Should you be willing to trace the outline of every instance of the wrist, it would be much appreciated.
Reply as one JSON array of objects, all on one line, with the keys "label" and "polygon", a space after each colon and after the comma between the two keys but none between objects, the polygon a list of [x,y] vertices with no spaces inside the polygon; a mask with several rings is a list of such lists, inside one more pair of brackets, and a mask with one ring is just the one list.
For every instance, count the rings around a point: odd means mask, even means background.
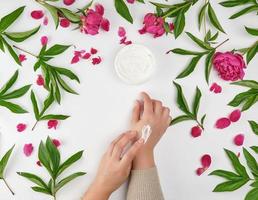
[{"label": "wrist", "polygon": [[139,153],[135,158],[133,161],[133,169],[136,170],[146,169],[150,168],[155,167],[155,163],[153,150],[148,150],[150,151],[143,151],[139,152]]},{"label": "wrist", "polygon": [[88,189],[84,196],[82,200],[108,200],[108,199],[111,194],[112,193],[107,190],[105,190],[105,187],[101,187],[98,183],[94,182],[93,182]]}]

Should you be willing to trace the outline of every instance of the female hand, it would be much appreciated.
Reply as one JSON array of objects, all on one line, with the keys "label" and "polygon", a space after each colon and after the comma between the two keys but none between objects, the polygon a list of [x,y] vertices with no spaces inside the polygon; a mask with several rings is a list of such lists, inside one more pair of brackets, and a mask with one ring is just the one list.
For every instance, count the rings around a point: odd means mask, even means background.
[{"label": "female hand", "polygon": [[[132,162],[135,157],[137,153],[144,144],[143,138],[138,140],[137,131],[128,131],[120,136],[112,142],[105,154],[104,154],[100,163],[98,171],[96,177],[88,190],[84,196],[83,200],[107,200],[113,191],[117,189],[125,182],[129,175],[131,170]],[[132,144],[129,150],[124,153],[125,148],[128,144]]]},{"label": "female hand", "polygon": [[154,156],[153,154],[154,148],[161,138],[169,126],[171,120],[169,108],[163,106],[161,101],[153,100],[145,93],[142,93],[141,95],[143,99],[143,107],[139,101],[136,101],[133,111],[131,123],[131,129],[138,131],[141,135],[141,131],[144,125],[150,125],[152,132],[147,142],[139,152],[134,160],[133,169],[143,169],[150,168],[155,166],[154,160]]}]

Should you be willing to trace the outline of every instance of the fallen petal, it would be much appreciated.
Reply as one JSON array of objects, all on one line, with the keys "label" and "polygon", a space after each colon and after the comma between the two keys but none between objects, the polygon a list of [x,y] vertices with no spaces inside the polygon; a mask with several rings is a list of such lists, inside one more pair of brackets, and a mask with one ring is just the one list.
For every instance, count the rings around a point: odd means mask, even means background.
[{"label": "fallen petal", "polygon": [[228,128],[226,127],[230,126],[231,122],[228,118],[221,118],[217,120],[216,125],[215,123],[216,128],[221,129]]},{"label": "fallen petal", "polygon": [[74,64],[79,62],[80,58],[77,54],[76,56],[73,57],[71,61],[71,64]]},{"label": "fallen petal", "polygon": [[70,21],[68,19],[64,18],[60,20],[60,26],[64,28],[66,28],[70,26]]},{"label": "fallen petal", "polygon": [[202,129],[198,126],[194,126],[191,130],[191,135],[195,138],[200,136],[202,132]]},{"label": "fallen petal", "polygon": [[240,119],[241,115],[241,111],[238,109],[236,110],[235,110],[230,114],[229,118],[231,122],[236,122]]},{"label": "fallen petal", "polygon": [[52,140],[52,141],[55,146],[58,147],[62,144],[61,143],[59,140],[55,139]]},{"label": "fallen petal", "polygon": [[25,144],[23,148],[24,155],[25,154],[28,158],[32,153],[34,148],[32,144],[33,143],[28,143],[30,144]]},{"label": "fallen petal", "polygon": [[126,31],[125,31],[124,27],[119,27],[118,32],[119,37],[124,37],[126,35]]},{"label": "fallen petal", "polygon": [[49,120],[48,123],[48,129],[52,129],[52,128],[56,129],[58,124],[58,120]]},{"label": "fallen petal", "polygon": [[203,168],[208,169],[210,167],[211,163],[212,159],[211,161],[211,156],[208,154],[206,154],[202,156],[201,161],[201,165],[202,163]]},{"label": "fallen petal", "polygon": [[242,146],[244,142],[245,136],[243,134],[239,134],[235,136],[234,139],[234,144],[238,146]]},{"label": "fallen petal", "polygon": [[102,60],[100,57],[96,57],[98,58],[93,58],[92,60],[92,64],[95,65],[100,64]]},{"label": "fallen petal", "polygon": [[199,168],[196,170],[196,174],[199,176],[202,175],[205,171],[205,169],[203,168]]},{"label": "fallen petal", "polygon": [[76,0],[63,0],[63,3],[68,6],[73,4],[75,1]]},{"label": "fallen petal", "polygon": [[82,58],[85,59],[89,59],[91,56],[91,54],[89,53],[85,53]]},{"label": "fallen petal", "polygon": [[39,86],[44,86],[45,82],[43,76],[42,75],[38,75],[38,77],[36,81],[36,84]]},{"label": "fallen petal", "polygon": [[26,55],[22,54],[19,54],[19,61],[22,62],[26,60],[27,60]]},{"label": "fallen petal", "polygon": [[27,125],[23,123],[19,123],[16,127],[18,132],[23,132],[25,129],[26,131]]},{"label": "fallen petal", "polygon": [[92,53],[90,54],[94,54],[93,55],[97,53],[99,51],[97,49],[93,48],[91,48],[90,52]]},{"label": "fallen petal", "polygon": [[41,42],[42,46],[43,46],[47,45],[48,41],[48,37],[46,36],[42,36],[41,38]]},{"label": "fallen petal", "polygon": [[34,19],[40,19],[44,16],[44,12],[41,10],[35,10],[31,12],[31,17]]}]

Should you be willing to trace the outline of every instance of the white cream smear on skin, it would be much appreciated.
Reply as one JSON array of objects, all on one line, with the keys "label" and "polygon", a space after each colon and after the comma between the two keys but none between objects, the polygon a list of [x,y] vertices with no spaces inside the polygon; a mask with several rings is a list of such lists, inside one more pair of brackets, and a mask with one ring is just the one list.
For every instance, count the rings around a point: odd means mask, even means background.
[{"label": "white cream smear on skin", "polygon": [[115,69],[118,76],[124,81],[129,84],[138,84],[142,83],[146,81],[153,75],[155,62],[154,56],[151,51],[144,46],[135,44],[130,45],[126,46],[121,50],[120,50],[116,57],[115,62]]}]

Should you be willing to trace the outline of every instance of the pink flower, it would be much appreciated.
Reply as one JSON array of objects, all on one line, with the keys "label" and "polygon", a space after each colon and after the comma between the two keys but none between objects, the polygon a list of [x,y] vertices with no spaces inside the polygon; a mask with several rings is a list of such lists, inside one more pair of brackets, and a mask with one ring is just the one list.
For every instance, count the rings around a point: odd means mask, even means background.
[{"label": "pink flower", "polygon": [[222,87],[216,83],[213,83],[211,87],[210,86],[210,91],[212,91],[216,94],[217,94],[222,92]]},{"label": "pink flower", "polygon": [[216,128],[221,129],[228,128],[226,127],[230,126],[231,122],[228,118],[223,117],[223,118],[218,119],[215,125]]},{"label": "pink flower", "polygon": [[32,144],[30,142],[29,144],[25,144],[23,148],[24,155],[25,154],[28,158],[32,153],[34,148]]},{"label": "pink flower", "polygon": [[246,69],[246,65],[242,56],[242,55],[235,53],[235,54],[232,52],[226,52],[224,53],[218,52],[214,55],[213,59],[213,63],[214,67],[218,72],[219,76],[224,80],[229,81],[236,81],[240,79],[242,80],[245,74],[244,69],[245,67]]},{"label": "pink flower", "polygon": [[229,118],[231,122],[237,122],[241,117],[241,111],[238,109],[234,110],[230,115]]},{"label": "pink flower", "polygon": [[202,131],[202,130],[199,126],[195,126],[191,129],[191,133],[192,137],[195,137],[193,138],[198,137],[201,135]]},{"label": "pink flower", "polygon": [[[140,34],[150,33],[151,34],[155,37],[154,38],[162,36],[166,31],[165,30],[164,26],[165,22],[163,18],[161,17],[159,17],[152,13],[147,13],[144,18],[143,25],[144,23],[144,27],[141,29],[139,31]],[[174,27],[171,23],[169,26],[171,31],[175,28]]]},{"label": "pink flower", "polygon": [[86,53],[81,57],[84,59],[88,59],[92,56],[91,55],[90,53]]},{"label": "pink flower", "polygon": [[41,42],[42,46],[43,46],[47,45],[48,41],[48,37],[46,36],[42,36],[41,38]]},{"label": "pink flower", "polygon": [[43,21],[43,25],[47,26],[48,24],[48,18],[49,17],[45,16]]},{"label": "pink flower", "polygon": [[22,62],[26,60],[27,60],[26,55],[22,54],[19,54],[19,61]]},{"label": "pink flower", "polygon": [[49,120],[48,123],[48,129],[52,129],[52,128],[56,129],[58,124],[58,120]]},{"label": "pink flower", "polygon": [[55,139],[52,140],[52,141],[55,146],[58,147],[62,144],[61,143],[59,140]]},{"label": "pink flower", "polygon": [[76,0],[63,0],[63,3],[68,6],[73,4],[75,1]]},{"label": "pink flower", "polygon": [[95,65],[100,64],[102,60],[100,56],[96,58],[92,58],[92,64]]},{"label": "pink flower", "polygon": [[44,15],[43,11],[41,10],[35,10],[31,12],[31,17],[35,19],[41,19]]},{"label": "pink flower", "polygon": [[238,146],[242,146],[244,142],[245,137],[244,136],[243,134],[239,134],[235,136],[234,139],[234,144]]},{"label": "pink flower", "polygon": [[97,49],[93,48],[90,49],[91,54],[95,54],[99,51]]},{"label": "pink flower", "polygon": [[64,28],[66,28],[70,26],[70,21],[68,19],[64,18],[63,17],[60,21],[60,26]]},{"label": "pink flower", "polygon": [[133,4],[135,1],[136,0],[127,0],[128,3]]},{"label": "pink flower", "polygon": [[19,123],[16,127],[18,132],[23,132],[27,127],[27,125],[23,123]]},{"label": "pink flower", "polygon": [[124,27],[119,27],[118,32],[118,36],[121,37],[125,37],[126,33],[126,29],[125,31]]},{"label": "pink flower", "polygon": [[42,75],[38,75],[36,82],[37,85],[40,86],[44,86],[45,82],[43,76]]}]

